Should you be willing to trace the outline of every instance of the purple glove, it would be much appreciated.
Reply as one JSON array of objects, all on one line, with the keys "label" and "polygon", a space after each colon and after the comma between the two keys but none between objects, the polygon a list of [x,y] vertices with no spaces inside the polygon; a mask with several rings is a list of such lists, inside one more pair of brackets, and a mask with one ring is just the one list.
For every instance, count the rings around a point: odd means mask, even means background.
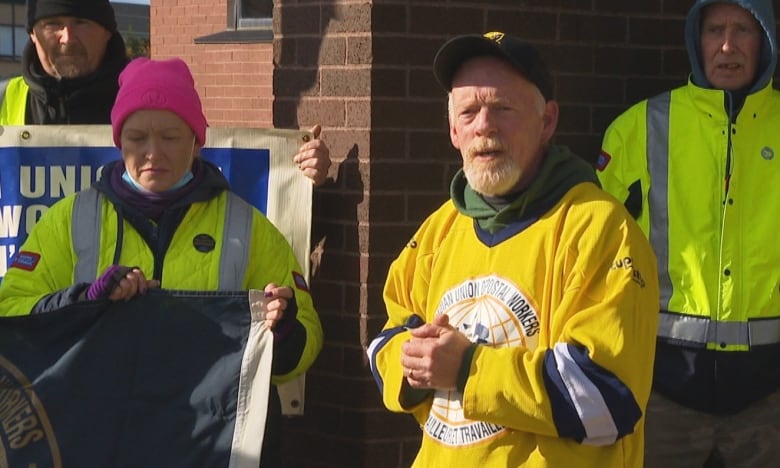
[{"label": "purple glove", "polygon": [[297,303],[294,295],[287,303],[287,307],[284,311],[282,319],[277,322],[273,330],[274,342],[277,343],[286,338],[291,332],[293,330],[296,323],[296,318],[298,310]]},{"label": "purple glove", "polygon": [[89,287],[86,293],[86,299],[89,300],[103,299],[108,298],[112,291],[120,282],[133,268],[119,265],[112,265],[105,270]]}]

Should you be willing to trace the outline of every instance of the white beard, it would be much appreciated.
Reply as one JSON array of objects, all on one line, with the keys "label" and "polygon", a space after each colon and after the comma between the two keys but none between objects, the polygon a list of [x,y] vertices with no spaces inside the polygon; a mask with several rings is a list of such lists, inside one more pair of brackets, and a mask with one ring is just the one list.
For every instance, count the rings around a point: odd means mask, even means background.
[{"label": "white beard", "polygon": [[[472,143],[465,153],[464,158],[464,173],[469,184],[475,191],[481,194],[491,196],[503,195],[510,192],[518,183],[523,173],[517,166],[516,162],[508,156],[509,152],[506,147],[500,140],[491,138],[482,138]],[[475,159],[477,153],[495,151],[501,152],[502,156],[482,162]]]}]

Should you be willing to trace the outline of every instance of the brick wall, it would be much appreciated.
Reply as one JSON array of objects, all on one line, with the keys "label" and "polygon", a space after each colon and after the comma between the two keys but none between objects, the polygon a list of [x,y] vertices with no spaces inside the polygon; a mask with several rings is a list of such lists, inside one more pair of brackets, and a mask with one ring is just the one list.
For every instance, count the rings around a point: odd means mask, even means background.
[{"label": "brick wall", "polygon": [[150,5],[150,20],[151,54],[153,58],[179,57],[185,60],[191,69],[202,100],[208,122],[212,127],[272,127],[273,90],[272,85],[272,61],[273,47],[271,43],[194,44],[195,39],[224,31],[227,23],[227,11],[226,0],[154,0]]},{"label": "brick wall", "polygon": [[[306,417],[289,420],[284,434],[287,466],[363,466],[375,456],[397,458],[398,442],[389,441],[379,448],[370,433],[382,427],[407,424],[403,431],[408,434],[415,428],[381,410],[378,396],[367,369],[363,347],[367,339],[369,298],[376,298],[376,291],[368,291],[372,245],[369,238],[371,187],[371,52],[371,4],[367,2],[321,1],[283,1],[275,2],[275,86],[274,125],[282,127],[304,127],[318,122],[324,126],[323,134],[338,164],[332,173],[336,182],[315,190],[313,240],[326,242],[322,268],[312,280],[312,292],[325,329],[326,344],[317,362],[307,376]],[[385,419],[378,425],[376,417]]]},{"label": "brick wall", "polygon": [[[451,148],[447,134],[444,93],[437,86],[429,68],[436,49],[452,34],[502,30],[526,37],[540,47],[554,75],[556,96],[562,106],[557,141],[570,146],[585,159],[594,160],[607,124],[631,103],[684,83],[689,69],[682,39],[684,16],[693,0],[499,0],[473,1],[411,0],[276,0],[273,44],[193,45],[193,35],[214,33],[225,27],[225,0],[154,0],[152,8],[152,56],[182,55],[192,64],[211,125],[271,125],[285,128],[306,127],[320,122],[336,163],[331,173],[336,181],[315,190],[313,241],[325,241],[321,267],[312,280],[313,294],[324,325],[326,341],[322,354],[308,374],[306,416],[285,421],[285,455],[289,467],[408,467],[419,445],[419,430],[409,417],[385,411],[365,361],[364,347],[381,328],[385,319],[381,293],[388,266],[424,217],[446,199],[449,180],[460,165],[460,156]],[[259,102],[247,107],[250,98]]]}]

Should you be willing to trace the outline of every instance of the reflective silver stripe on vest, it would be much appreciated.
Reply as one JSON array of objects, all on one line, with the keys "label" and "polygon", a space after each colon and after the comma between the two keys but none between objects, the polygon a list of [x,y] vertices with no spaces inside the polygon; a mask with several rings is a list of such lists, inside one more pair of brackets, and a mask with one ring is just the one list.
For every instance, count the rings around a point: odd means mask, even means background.
[{"label": "reflective silver stripe on vest", "polygon": [[648,211],[650,220],[649,233],[649,239],[657,257],[660,294],[660,306],[662,310],[667,310],[673,290],[668,268],[669,263],[668,202],[667,204],[668,186],[669,139],[670,102],[671,93],[667,92],[647,100],[647,159],[648,169],[651,181],[648,194]]},{"label": "reflective silver stripe on vest", "polygon": [[[219,290],[243,290],[243,284],[249,259],[249,251],[254,213],[252,206],[236,195],[228,192],[220,263]],[[77,193],[73,208],[72,232],[73,244],[77,257],[74,275],[74,282],[93,282],[98,274],[98,251],[100,239],[102,194],[93,188]]]},{"label": "reflective silver stripe on vest", "polygon": [[753,320],[746,322],[722,322],[712,321],[708,318],[662,312],[659,319],[658,336],[703,346],[709,343],[713,343],[719,346],[741,345],[754,346],[776,344],[780,343],[780,318]]},{"label": "reflective silver stripe on vest", "polygon": [[249,260],[249,253],[253,219],[253,207],[234,193],[228,191],[222,249],[220,260],[219,290],[243,290],[243,282]]},{"label": "reflective silver stripe on vest", "polygon": [[[667,92],[647,100],[647,163],[651,182],[648,194],[648,207],[650,215],[649,238],[657,258],[660,293],[660,306],[662,310],[668,310],[673,288],[669,271],[669,215],[668,208],[669,160],[669,130],[671,93]],[[709,318],[663,312],[660,316],[658,331],[658,337],[677,340],[703,346],[712,343],[723,347],[737,345],[756,346],[780,343],[780,318],[753,320],[746,322],[736,322],[714,321]]]},{"label": "reflective silver stripe on vest", "polygon": [[72,212],[72,224],[71,229],[73,246],[76,254],[76,263],[74,271],[74,283],[92,282],[97,278],[98,258],[98,250],[100,246],[100,236],[102,220],[101,216],[102,194],[91,187],[90,189],[78,192],[75,199]]},{"label": "reflective silver stripe on vest", "polygon": [[0,83],[0,109],[2,109],[3,104],[5,96],[6,90],[10,81],[10,79],[5,79],[7,80],[1,80]]}]

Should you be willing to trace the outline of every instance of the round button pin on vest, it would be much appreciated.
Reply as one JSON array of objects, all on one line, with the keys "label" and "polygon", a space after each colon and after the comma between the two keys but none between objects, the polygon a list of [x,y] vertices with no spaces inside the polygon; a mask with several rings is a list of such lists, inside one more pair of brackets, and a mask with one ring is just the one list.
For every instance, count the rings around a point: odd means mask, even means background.
[{"label": "round button pin on vest", "polygon": [[196,250],[200,252],[206,253],[214,250],[216,243],[214,238],[207,234],[200,234],[195,236],[193,240],[193,244]]}]

